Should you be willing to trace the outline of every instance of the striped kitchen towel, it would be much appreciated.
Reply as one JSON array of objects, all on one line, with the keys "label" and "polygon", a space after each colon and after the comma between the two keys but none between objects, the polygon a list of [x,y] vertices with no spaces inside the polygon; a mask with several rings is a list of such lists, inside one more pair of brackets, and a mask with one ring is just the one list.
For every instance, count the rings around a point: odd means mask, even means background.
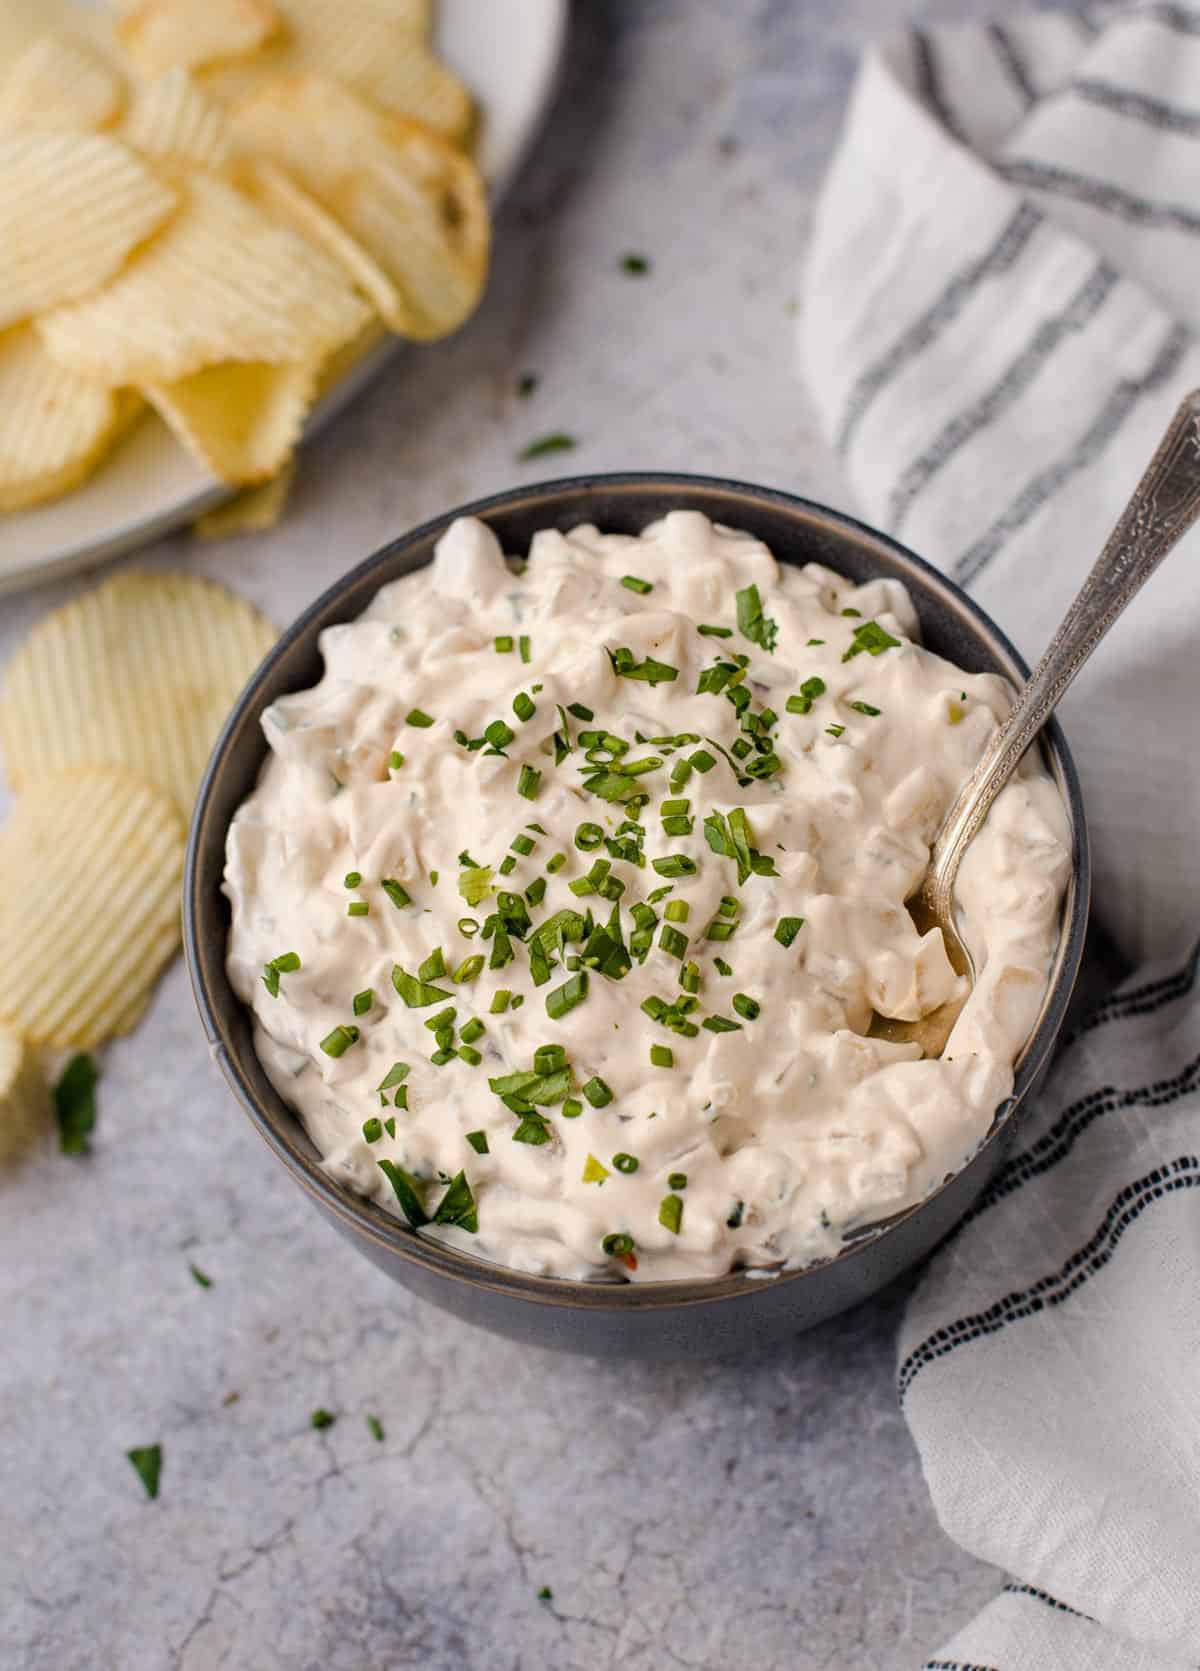
[{"label": "striped kitchen towel", "polygon": [[[950,1536],[1010,1576],[998,1598],[928,1663],[968,1671],[1147,1671],[1200,1664],[1200,1007],[1194,946],[1200,933],[1200,530],[1192,531],[1081,675],[1061,711],[1080,768],[1095,850],[1094,910],[1139,972],[1096,1010],[1064,1049],[1003,1170],[922,1279],[901,1331],[899,1388],[938,1514]],[[1026,16],[914,34],[867,56],[816,218],[802,320],[803,351],[812,391],[866,514],[968,587],[1034,660],[1107,536],[1180,398],[1200,380],[1200,4],[1155,3]]]}]

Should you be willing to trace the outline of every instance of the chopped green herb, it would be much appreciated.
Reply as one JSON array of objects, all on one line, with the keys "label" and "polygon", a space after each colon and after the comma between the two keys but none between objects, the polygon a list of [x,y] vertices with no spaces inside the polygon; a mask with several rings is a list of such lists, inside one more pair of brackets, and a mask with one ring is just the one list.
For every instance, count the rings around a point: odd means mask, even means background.
[{"label": "chopped green herb", "polygon": [[614,1169],[620,1173],[627,1175],[635,1173],[639,1168],[640,1163],[637,1157],[624,1151],[613,1156],[612,1163]]},{"label": "chopped green herb", "polygon": [[689,942],[688,937],[666,922],[660,931],[659,942],[660,947],[669,955],[681,960],[686,954]]},{"label": "chopped green herb", "polygon": [[496,720],[491,722],[485,727],[484,734],[485,739],[490,746],[498,752],[503,750],[514,738],[515,732],[504,720]]},{"label": "chopped green herb", "polygon": [[280,974],[292,972],[301,967],[301,959],[294,951],[279,955],[265,964],[262,979],[271,997],[278,997]]},{"label": "chopped green herb", "polygon": [[521,635],[518,640],[518,646],[521,663],[529,664],[531,658],[531,638],[527,635]]},{"label": "chopped green herb", "polygon": [[213,1287],[213,1279],[193,1263],[189,1263],[189,1271],[196,1284],[202,1288],[207,1289]]},{"label": "chopped green herb", "polygon": [[567,712],[583,722],[590,722],[595,718],[593,710],[578,702],[574,702],[567,705]]},{"label": "chopped green herb", "polygon": [[776,622],[764,616],[758,588],[753,584],[736,592],[737,620],[739,629],[746,638],[755,643],[769,653],[773,653],[776,645],[778,630]]},{"label": "chopped green herb", "polygon": [[761,1012],[761,1005],[757,1000],[743,993],[736,993],[732,1000],[733,1009],[747,1020],[756,1020]]},{"label": "chopped green herb", "polygon": [[652,1065],[664,1068],[672,1068],[674,1064],[674,1056],[671,1047],[655,1044],[650,1047],[649,1059]]},{"label": "chopped green herb", "polygon": [[436,1209],[432,1220],[433,1224],[454,1225],[472,1234],[478,1231],[478,1220],[475,1200],[464,1172],[460,1170],[451,1181]]},{"label": "chopped green herb", "polygon": [[538,375],[527,371],[519,376],[515,390],[519,398],[528,398],[536,389],[540,380]]},{"label": "chopped green herb", "polygon": [[399,881],[389,878],[382,878],[380,885],[389,899],[397,909],[402,909],[412,903],[411,897]]},{"label": "chopped green herb", "polygon": [[553,1593],[550,1587],[544,1585],[537,1591],[537,1599],[546,1602],[552,1601]]},{"label": "chopped green herb", "polygon": [[658,1217],[660,1224],[676,1235],[680,1232],[683,1210],[683,1201],[676,1193],[665,1196],[660,1204]]},{"label": "chopped green herb", "polygon": [[594,1183],[601,1185],[610,1175],[609,1170],[593,1155],[589,1153],[586,1158],[580,1180],[585,1183]]},{"label": "chopped green herb", "polygon": [[320,1049],[331,1058],[340,1058],[360,1037],[359,1029],[351,1025],[338,1025],[320,1041]]},{"label": "chopped green herb", "polygon": [[863,701],[854,701],[848,704],[851,709],[868,717],[875,717],[880,715],[881,710]]},{"label": "chopped green herb", "polygon": [[486,960],[484,954],[475,954],[462,961],[453,972],[451,978],[456,984],[461,984],[473,982],[483,970]]},{"label": "chopped green herb", "polygon": [[564,1100],[560,1111],[562,1116],[566,1118],[577,1118],[583,1113],[583,1105],[577,1098],[569,1097]]},{"label": "chopped green herb", "polygon": [[421,1197],[421,1187],[417,1180],[390,1160],[380,1160],[378,1165],[390,1182],[398,1202],[410,1226],[416,1230],[430,1221]]},{"label": "chopped green herb", "polygon": [[576,449],[577,442],[574,437],[564,432],[553,432],[530,442],[516,454],[517,462],[525,462],[558,452]]},{"label": "chopped green herb", "polygon": [[498,989],[493,996],[489,1011],[492,1014],[501,1014],[507,1010],[512,999],[512,992],[508,989]]},{"label": "chopped green herb", "polygon": [[551,1019],[560,1020],[571,1010],[586,998],[588,990],[588,974],[586,970],[580,970],[560,986],[550,991],[546,996],[545,1007]]},{"label": "chopped green herb", "polygon": [[398,963],[392,970],[392,981],[396,991],[408,1007],[417,1009],[429,1007],[453,996],[447,990],[441,989],[407,973]]},{"label": "chopped green herb", "polygon": [[717,1015],[712,1015],[705,1018],[702,1025],[705,1029],[713,1033],[723,1033],[741,1030],[741,1024]]},{"label": "chopped green herb", "polygon": [[542,774],[539,770],[526,763],[521,766],[517,786],[517,792],[524,798],[531,800],[535,799],[538,793]]},{"label": "chopped green herb", "polygon": [[432,951],[420,965],[418,969],[418,978],[423,981],[431,981],[445,976],[447,971],[442,948],[438,946]]},{"label": "chopped green herb", "polygon": [[490,1153],[488,1140],[486,1132],[481,1129],[466,1134],[466,1140],[475,1152],[480,1155],[486,1155]]},{"label": "chopped green herb", "polygon": [[513,1142],[520,1142],[535,1146],[542,1146],[550,1140],[551,1134],[545,1117],[531,1112],[522,1116],[518,1125],[512,1136]]},{"label": "chopped green herb", "polygon": [[845,729],[844,725],[832,724],[826,728],[826,733],[838,738],[844,734]]},{"label": "chopped green herb", "polygon": [[482,1060],[482,1054],[470,1045],[460,1044],[457,1051],[459,1058],[472,1066],[479,1066]]},{"label": "chopped green herb", "polygon": [[349,871],[344,878],[343,885],[348,889],[352,889],[356,888],[361,884],[362,878],[361,873],[357,871]]},{"label": "chopped green herb", "polygon": [[319,1407],[311,1412],[310,1419],[310,1424],[314,1429],[321,1430],[326,1429],[334,1424],[337,1418],[335,1414],[321,1407]]},{"label": "chopped green herb", "polygon": [[689,765],[704,775],[716,765],[716,758],[706,750],[700,749],[691,755],[688,760]]},{"label": "chopped green herb", "polygon": [[370,914],[370,906],[368,902],[362,901],[353,901],[348,904],[347,909],[347,916],[354,918],[364,917]]},{"label": "chopped green herb", "polygon": [[582,851],[590,851],[600,846],[604,839],[604,833],[602,827],[593,822],[584,822],[579,825],[575,832],[574,839],[575,846]]},{"label": "chopped green herb", "polygon": [[841,613],[843,617],[861,618],[861,611],[852,607],[847,607],[842,609]]},{"label": "chopped green herb", "polygon": [[697,868],[695,861],[683,854],[675,854],[651,860],[652,867],[660,876],[672,878],[696,874]]},{"label": "chopped green herb", "polygon": [[864,651],[873,656],[877,656],[894,647],[900,647],[900,641],[889,634],[875,620],[865,622],[854,630],[853,642],[848,650],[842,655],[842,662],[848,661]]},{"label": "chopped green herb", "polygon": [[406,716],[405,723],[416,728],[430,728],[435,722],[433,717],[418,708],[413,708]]},{"label": "chopped green herb", "polygon": [[373,989],[368,988],[354,995],[352,1002],[352,1008],[354,1015],[359,1016],[365,1014],[371,1009],[374,999]]},{"label": "chopped green herb", "polygon": [[722,957],[715,957],[714,962],[719,974],[727,978],[732,976],[733,972],[732,968]]},{"label": "chopped green herb", "polygon": [[61,1152],[65,1154],[82,1154],[88,1151],[88,1141],[95,1127],[96,1119],[95,1088],[98,1076],[93,1059],[87,1053],[77,1053],[69,1061],[54,1087],[53,1096]]},{"label": "chopped green herb", "polygon": [[613,1100],[613,1092],[606,1082],[598,1076],[593,1076],[583,1087],[583,1094],[591,1105],[596,1108],[601,1108],[610,1104]]},{"label": "chopped green herb", "polygon": [[394,1063],[376,1089],[381,1092],[403,1083],[411,1071],[410,1064],[398,1061]]},{"label": "chopped green herb", "polygon": [[469,868],[465,868],[458,877],[458,891],[467,904],[473,908],[479,906],[493,888],[491,867],[472,864]]},{"label": "chopped green herb", "polygon": [[604,1237],[601,1244],[603,1252],[608,1256],[627,1257],[634,1252],[635,1244],[632,1236],[627,1233],[610,1233]]},{"label": "chopped green herb", "polygon": [[678,679],[678,668],[649,657],[638,663],[627,646],[608,653],[614,672],[619,676],[650,683],[652,686],[662,682],[670,682]]},{"label": "chopped green herb", "polygon": [[653,583],[632,575],[624,575],[620,582],[622,586],[636,593],[643,595],[650,593],[653,589]]},{"label": "chopped green herb", "polygon": [[378,1117],[371,1117],[362,1124],[362,1133],[364,1140],[368,1143],[375,1143],[383,1136],[383,1126]]},{"label": "chopped green herb", "polygon": [[485,1024],[477,1017],[473,1017],[461,1028],[461,1037],[464,1043],[473,1044],[485,1031]]},{"label": "chopped green herb", "polygon": [[[407,1088],[403,1087],[396,1092],[395,1099],[395,1106],[407,1109]],[[394,1138],[396,1133],[396,1124],[394,1116],[390,1116],[384,1120],[384,1128],[388,1136]]]},{"label": "chopped green herb", "polygon": [[365,1419],[368,1430],[373,1438],[378,1442],[382,1442],[385,1438],[385,1432],[382,1423],[375,1415],[368,1414]]},{"label": "chopped green herb", "polygon": [[686,900],[673,900],[668,902],[665,908],[665,916],[668,922],[687,922],[690,914],[690,906]]},{"label": "chopped green herb", "polygon": [[458,919],[457,926],[459,931],[464,937],[471,938],[477,936],[480,930],[480,924],[476,919],[468,917]]},{"label": "chopped green herb", "polygon": [[644,276],[651,271],[651,263],[648,257],[639,253],[632,252],[624,255],[621,261],[621,268],[624,273],[631,276]]},{"label": "chopped green herb", "polygon": [[537,906],[541,904],[545,895],[547,884],[545,878],[540,877],[533,880],[525,891],[525,895],[529,904]]},{"label": "chopped green herb", "polygon": [[162,1461],[162,1447],[159,1443],[150,1446],[131,1449],[126,1452],[127,1458],[134,1468],[149,1498],[153,1501],[158,1495]]},{"label": "chopped green herb", "polygon": [[786,948],[792,945],[804,923],[804,919],[800,917],[783,917],[778,920],[774,933],[775,940]]},{"label": "chopped green herb", "polygon": [[677,1191],[686,1188],[688,1181],[688,1174],[681,1172],[672,1172],[668,1177],[668,1182],[669,1188],[673,1191]]},{"label": "chopped green herb", "polygon": [[494,638],[494,648],[497,653],[511,653],[514,647],[514,638],[510,635],[501,635]]},{"label": "chopped green herb", "polygon": [[721,626],[708,624],[702,624],[697,627],[698,632],[704,636],[725,639],[733,637],[733,629]]}]

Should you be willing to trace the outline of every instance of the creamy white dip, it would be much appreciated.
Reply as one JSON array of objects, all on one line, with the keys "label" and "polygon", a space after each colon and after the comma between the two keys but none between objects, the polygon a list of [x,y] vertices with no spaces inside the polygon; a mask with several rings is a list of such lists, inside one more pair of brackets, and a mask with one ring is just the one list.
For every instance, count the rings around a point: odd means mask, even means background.
[{"label": "creamy white dip", "polygon": [[[1058,793],[1034,756],[1001,795],[961,868],[960,901],[980,975],[941,1060],[864,1035],[873,1014],[916,1019],[961,990],[937,931],[920,938],[904,905],[925,870],[935,829],[1011,699],[998,677],[966,674],[922,647],[909,595],[890,578],[855,587],[823,566],[780,566],[760,541],[681,510],[630,538],[585,527],[536,535],[525,566],[507,561],[486,525],[461,519],[440,540],[432,566],[383,588],[360,620],[324,632],[321,684],[277,702],[263,718],[272,757],[229,829],[225,887],[233,910],[227,967],[237,993],[255,1011],[257,1052],[278,1092],[298,1111],[332,1178],[405,1218],[436,1218],[421,1233],[522,1271],[577,1278],[717,1276],[735,1267],[793,1267],[836,1253],[846,1232],[914,1204],[971,1156],[1012,1084],[1012,1067],[1043,999],[1069,865],[1069,827]],[[538,932],[555,916],[575,938]]]}]

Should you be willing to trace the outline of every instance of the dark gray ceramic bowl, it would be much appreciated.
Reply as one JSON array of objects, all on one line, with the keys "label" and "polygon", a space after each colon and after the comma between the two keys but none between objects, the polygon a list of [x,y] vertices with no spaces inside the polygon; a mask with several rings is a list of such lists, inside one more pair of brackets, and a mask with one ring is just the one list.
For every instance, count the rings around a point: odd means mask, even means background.
[{"label": "dark gray ceramic bowl", "polygon": [[989,1180],[1013,1139],[1022,1102],[1041,1073],[1063,1019],[1079,965],[1090,897],[1088,845],[1079,785],[1065,741],[1054,723],[1043,738],[1047,759],[1071,813],[1075,865],[1064,905],[1063,930],[1045,1005],[1017,1070],[1014,1096],[999,1109],[986,1141],[969,1164],[922,1203],[855,1238],[835,1260],[773,1279],[736,1273],[717,1280],[608,1285],[527,1276],[423,1240],[373,1204],[343,1191],[327,1177],[302,1126],[271,1085],[253,1049],[249,1014],[234,995],[224,970],[229,913],[221,887],[227,827],[237,807],[254,786],[266,754],[259,717],[276,698],[318,682],[323,670],[317,639],[323,628],[358,617],[381,585],[430,561],[436,541],[455,515],[472,513],[490,523],[506,551],[523,553],[536,529],[594,523],[604,530],[634,533],[673,508],[691,508],[761,537],[782,562],[821,561],[860,582],[881,574],[901,579],[914,597],[927,645],[971,671],[996,671],[1019,683],[1029,671],[1003,633],[963,593],[902,546],[846,516],[787,494],[728,481],[680,475],[632,474],[566,479],[504,493],[446,514],[397,540],[346,574],[288,629],[254,675],[224,728],[206,772],[191,829],[185,876],[185,947],[197,1003],[216,1061],[258,1131],[325,1217],[379,1267],[422,1297],[475,1324],[540,1345],[592,1354],[670,1358],[728,1353],[798,1332],[862,1300],[928,1253],[958,1221]]}]

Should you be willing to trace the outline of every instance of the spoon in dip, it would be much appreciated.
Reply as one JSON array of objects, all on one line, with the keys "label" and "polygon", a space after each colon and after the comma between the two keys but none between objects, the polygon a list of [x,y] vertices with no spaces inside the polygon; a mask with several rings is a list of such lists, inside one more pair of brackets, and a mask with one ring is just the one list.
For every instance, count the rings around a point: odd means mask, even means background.
[{"label": "spoon in dip", "polygon": [[1068,609],[1051,642],[948,813],[933,844],[928,871],[908,907],[919,933],[940,927],[950,963],[968,982],[967,992],[915,1021],[898,1021],[875,1015],[867,1032],[873,1037],[920,1044],[926,1058],[940,1056],[977,976],[971,954],[956,925],[954,891],[959,864],[993,804],[1081,668],[1131,600],[1200,514],[1200,390],[1185,397],[1095,564]]}]

